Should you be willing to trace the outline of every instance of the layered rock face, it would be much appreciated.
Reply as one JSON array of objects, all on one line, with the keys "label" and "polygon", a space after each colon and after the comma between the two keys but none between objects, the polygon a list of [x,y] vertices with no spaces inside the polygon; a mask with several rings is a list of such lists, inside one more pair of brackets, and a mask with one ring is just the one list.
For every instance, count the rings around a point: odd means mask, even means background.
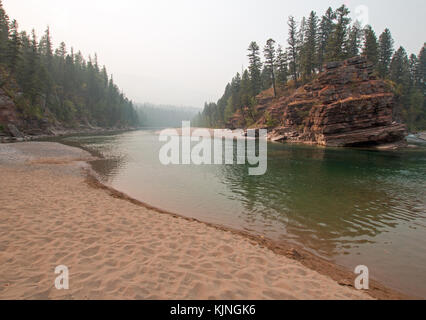
[{"label": "layered rock face", "polygon": [[12,99],[8,96],[4,90],[0,88],[0,136],[12,135],[17,134],[15,135],[20,135],[19,131],[16,128],[16,126],[22,126],[22,121],[19,115],[16,111],[16,107]]},{"label": "layered rock face", "polygon": [[16,107],[12,99],[6,94],[4,90],[0,88],[0,123],[8,123],[21,124],[21,121],[19,116],[16,111]]},{"label": "layered rock face", "polygon": [[362,146],[373,146],[400,142],[404,141],[407,133],[405,125],[395,122],[393,117],[394,103],[394,96],[387,84],[381,80],[377,80],[373,75],[372,65],[368,63],[365,57],[355,57],[342,62],[335,62],[325,65],[323,73],[319,74],[317,79],[298,89],[292,95],[275,100],[267,99],[260,100],[257,108],[258,114],[263,114],[257,121],[255,127],[260,128],[268,127],[270,140],[283,141],[343,147]]},{"label": "layered rock face", "polygon": [[24,134],[35,135],[41,135],[48,132],[49,122],[45,119],[38,119],[34,118],[26,117],[19,111],[14,101],[7,91],[3,88],[0,88],[0,136],[10,136],[16,138],[23,138]]}]

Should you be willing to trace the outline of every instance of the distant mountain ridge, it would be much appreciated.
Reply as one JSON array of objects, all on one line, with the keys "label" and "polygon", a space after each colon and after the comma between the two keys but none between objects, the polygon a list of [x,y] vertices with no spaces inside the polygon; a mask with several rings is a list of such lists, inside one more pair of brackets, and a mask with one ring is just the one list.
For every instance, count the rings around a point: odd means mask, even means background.
[{"label": "distant mountain ridge", "polygon": [[201,109],[193,107],[182,107],[170,105],[159,105],[148,103],[142,104],[135,104],[136,108],[140,121],[141,125],[144,127],[182,127],[182,121],[192,121],[196,117],[198,113],[202,111]]}]

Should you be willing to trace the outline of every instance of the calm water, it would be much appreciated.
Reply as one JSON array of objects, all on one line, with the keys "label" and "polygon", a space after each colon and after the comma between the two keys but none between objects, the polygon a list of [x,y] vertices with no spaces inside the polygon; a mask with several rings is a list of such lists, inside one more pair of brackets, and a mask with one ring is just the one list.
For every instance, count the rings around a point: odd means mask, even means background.
[{"label": "calm water", "polygon": [[239,165],[201,166],[162,166],[158,159],[159,150],[162,145],[154,131],[140,131],[108,136],[67,137],[68,142],[77,143],[102,154],[107,159],[93,162],[93,166],[101,175],[104,182],[138,199],[160,208],[198,219],[248,231],[275,239],[294,242],[319,255],[351,269],[361,264],[369,267],[372,277],[389,286],[409,294],[426,297],[426,147],[405,151],[379,151],[325,148],[276,144],[268,144],[268,170],[265,176],[249,176],[247,167]]}]

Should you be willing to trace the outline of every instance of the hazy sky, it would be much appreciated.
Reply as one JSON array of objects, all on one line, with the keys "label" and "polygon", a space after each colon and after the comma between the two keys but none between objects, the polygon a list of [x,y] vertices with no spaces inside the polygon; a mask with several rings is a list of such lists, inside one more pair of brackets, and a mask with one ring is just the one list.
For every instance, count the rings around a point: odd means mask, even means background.
[{"label": "hazy sky", "polygon": [[[85,56],[97,52],[100,64],[105,64],[117,83],[131,100],[138,102],[147,102],[202,107],[205,101],[216,101],[222,94],[225,86],[237,72],[247,65],[246,50],[250,42],[255,40],[262,48],[268,38],[274,38],[278,43],[285,44],[287,37],[287,17],[292,14],[299,20],[313,9],[321,16],[329,6],[336,8],[345,3],[356,17],[369,22],[379,35],[385,27],[389,27],[394,37],[396,46],[403,45],[409,53],[418,53],[426,37],[426,0],[389,1],[385,0],[343,1],[305,0],[301,1],[269,0],[132,0],[3,0],[3,4],[10,17],[17,20],[21,30],[35,29],[39,38],[49,24],[55,45],[63,41],[70,47],[81,50]],[[356,15],[357,8],[361,10]]]}]

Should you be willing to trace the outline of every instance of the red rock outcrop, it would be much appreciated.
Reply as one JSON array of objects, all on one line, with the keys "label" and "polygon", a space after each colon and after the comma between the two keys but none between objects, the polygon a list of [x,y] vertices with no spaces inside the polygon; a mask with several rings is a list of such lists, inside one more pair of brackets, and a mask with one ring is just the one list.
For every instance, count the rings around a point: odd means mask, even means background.
[{"label": "red rock outcrop", "polygon": [[[347,147],[352,146],[372,146],[405,141],[406,131],[405,125],[395,122],[393,117],[394,103],[394,95],[385,81],[376,79],[373,75],[373,69],[365,57],[355,57],[345,61],[329,63],[324,66],[324,72],[318,75],[316,80],[298,89],[291,95],[276,99],[258,98],[259,104],[256,108],[256,114],[261,114],[253,128],[269,128],[269,138],[274,141],[283,141],[312,144]],[[230,127],[238,125],[241,117],[241,112],[230,121]]]}]

